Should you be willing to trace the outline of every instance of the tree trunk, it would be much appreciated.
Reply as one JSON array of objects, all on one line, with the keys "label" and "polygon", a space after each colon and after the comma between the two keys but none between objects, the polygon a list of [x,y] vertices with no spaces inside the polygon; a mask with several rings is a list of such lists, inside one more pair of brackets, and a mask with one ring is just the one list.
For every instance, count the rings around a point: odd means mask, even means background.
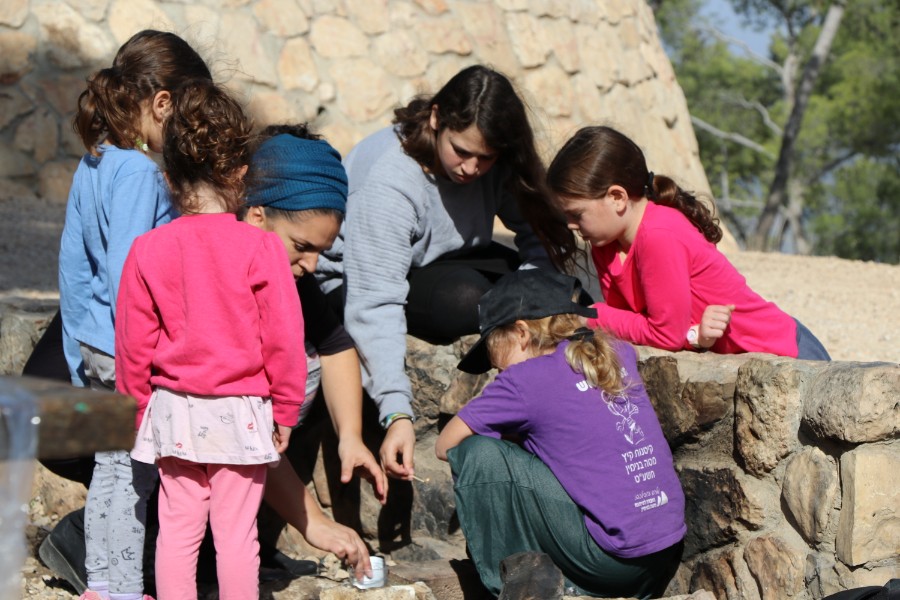
[{"label": "tree trunk", "polygon": [[787,206],[784,211],[784,222],[777,240],[773,247],[782,250],[789,231],[793,236],[793,246],[795,254],[808,255],[811,250],[811,246],[807,239],[802,221],[805,188],[802,183],[796,180],[792,180],[789,185],[789,198]]},{"label": "tree trunk", "polygon": [[775,174],[763,209],[754,232],[748,241],[748,246],[755,250],[769,250],[768,243],[778,211],[787,204],[789,183],[794,159],[796,143],[811,94],[829,53],[845,10],[845,0],[838,0],[830,5],[811,56],[805,66],[795,94],[795,100],[784,133],[775,170]]}]

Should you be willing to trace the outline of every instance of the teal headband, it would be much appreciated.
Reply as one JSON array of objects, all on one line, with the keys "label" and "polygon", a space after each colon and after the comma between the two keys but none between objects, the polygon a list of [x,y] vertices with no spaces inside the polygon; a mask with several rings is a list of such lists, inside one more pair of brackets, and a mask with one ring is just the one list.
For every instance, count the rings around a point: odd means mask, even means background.
[{"label": "teal headband", "polygon": [[250,206],[263,206],[288,211],[298,211],[327,208],[345,212],[348,187],[346,172],[341,162],[340,154],[326,141],[299,138],[289,134],[280,134],[263,142],[252,156],[250,168],[250,183],[246,204]]}]

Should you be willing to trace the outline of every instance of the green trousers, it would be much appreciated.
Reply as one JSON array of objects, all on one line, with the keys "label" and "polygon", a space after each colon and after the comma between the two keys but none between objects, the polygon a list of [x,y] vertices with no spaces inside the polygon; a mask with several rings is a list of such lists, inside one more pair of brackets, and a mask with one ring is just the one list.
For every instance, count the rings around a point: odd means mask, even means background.
[{"label": "green trousers", "polygon": [[631,559],[618,558],[601,549],[587,531],[582,513],[546,465],[535,456],[510,442],[477,435],[468,438],[447,453],[455,483],[456,509],[470,554],[485,586],[496,595],[501,587],[499,568],[501,559],[518,552],[533,551],[547,553],[564,574],[567,594],[588,595],[598,597],[626,597],[649,598],[661,594],[678,567],[683,546],[680,542],[672,547],[647,556]]}]

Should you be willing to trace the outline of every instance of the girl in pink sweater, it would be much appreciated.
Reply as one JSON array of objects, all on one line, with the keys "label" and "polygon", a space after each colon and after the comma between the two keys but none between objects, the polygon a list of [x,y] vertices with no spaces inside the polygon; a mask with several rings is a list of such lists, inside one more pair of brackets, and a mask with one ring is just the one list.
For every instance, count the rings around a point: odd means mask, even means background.
[{"label": "girl in pink sweater", "polygon": [[301,309],[285,247],[278,236],[238,221],[235,215],[243,200],[243,180],[250,158],[250,124],[239,105],[212,82],[193,82],[172,93],[173,112],[163,131],[164,171],[181,217],[136,239],[125,262],[117,305],[116,336],[117,388],[137,399],[139,429],[133,459],[158,464],[160,474],[159,523],[156,558],[157,595],[168,600],[196,599],[196,560],[208,519],[212,527],[217,554],[217,572],[221,598],[258,599],[259,551],[256,522],[268,465],[276,463],[287,442],[304,397],[307,372]]},{"label": "girl in pink sweater", "polygon": [[547,180],[575,241],[575,232],[590,244],[605,303],[596,304],[598,317],[587,322],[592,327],[602,327],[623,340],[673,351],[706,347],[718,353],[764,352],[805,359],[830,360],[827,352],[815,336],[799,322],[751,290],[737,269],[715,248],[723,233],[708,208],[668,177],[649,172],[641,149],[627,137],[610,127],[583,127],[563,146],[548,169]]}]

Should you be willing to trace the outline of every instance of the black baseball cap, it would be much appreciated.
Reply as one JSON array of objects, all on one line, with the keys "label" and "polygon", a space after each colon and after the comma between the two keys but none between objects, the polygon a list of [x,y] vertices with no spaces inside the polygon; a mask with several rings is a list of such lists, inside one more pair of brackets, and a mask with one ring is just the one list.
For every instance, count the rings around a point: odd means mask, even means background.
[{"label": "black baseball cap", "polygon": [[498,327],[520,320],[532,320],[560,314],[575,314],[590,318],[597,318],[595,309],[578,304],[573,300],[581,289],[579,279],[556,272],[540,269],[527,269],[513,272],[499,279],[495,285],[481,297],[478,305],[480,338],[460,361],[457,368],[472,374],[484,373],[492,368],[486,343],[489,334]]}]

